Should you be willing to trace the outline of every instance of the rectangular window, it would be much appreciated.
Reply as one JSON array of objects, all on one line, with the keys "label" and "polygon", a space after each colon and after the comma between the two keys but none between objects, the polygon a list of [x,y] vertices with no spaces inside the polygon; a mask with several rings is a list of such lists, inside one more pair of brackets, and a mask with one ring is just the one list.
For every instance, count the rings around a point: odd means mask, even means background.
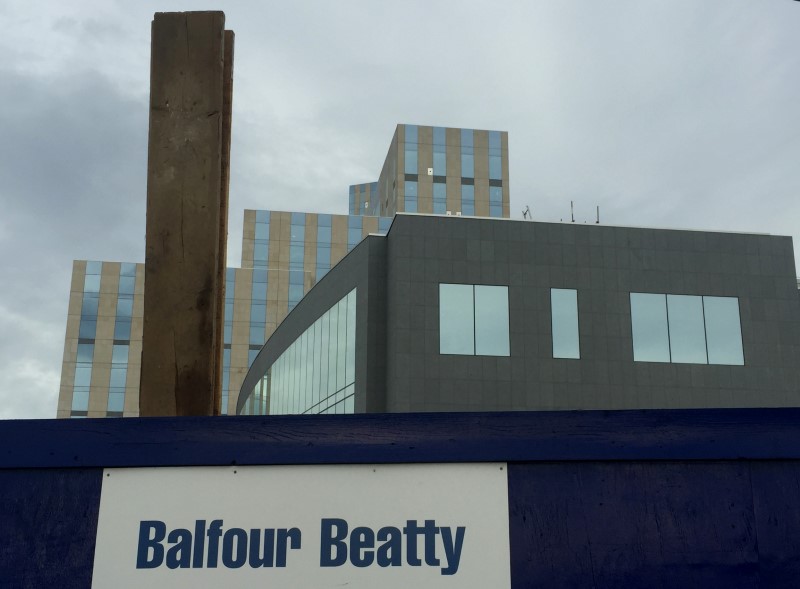
[{"label": "rectangular window", "polygon": [[475,355],[496,356],[509,356],[509,325],[508,288],[504,286],[475,285],[474,289],[475,319]]},{"label": "rectangular window", "polygon": [[744,365],[738,298],[732,297],[636,293],[631,293],[631,314],[634,356],[634,361],[670,362],[674,363]]},{"label": "rectangular window", "polygon": [[734,297],[703,296],[704,314],[708,352],[708,360],[709,364],[732,365],[744,365],[739,307],[738,299]]},{"label": "rectangular window", "polygon": [[127,276],[121,275],[119,279],[118,290],[119,295],[133,295],[135,291],[135,276]]},{"label": "rectangular window", "polygon": [[[434,146],[433,157],[433,174],[439,176],[446,176],[446,155],[444,149],[444,147]],[[435,150],[439,149],[439,151]]]},{"label": "rectangular window", "polygon": [[475,215],[475,208],[474,185],[461,184],[461,211],[463,215]]},{"label": "rectangular window", "polygon": [[667,298],[667,307],[670,343],[671,362],[678,363],[708,364],[704,326],[702,296],[675,295],[669,294]]},{"label": "rectangular window", "polygon": [[580,359],[579,341],[579,331],[577,297],[577,291],[573,289],[560,289],[552,288],[551,294],[552,340],[553,358]]},{"label": "rectangular window", "polygon": [[357,216],[350,216],[348,219],[348,251],[357,245],[362,240],[363,222],[363,217]]},{"label": "rectangular window", "polygon": [[433,137],[433,145],[438,146],[446,146],[446,129],[442,127],[433,127],[432,133]]},{"label": "rectangular window", "polygon": [[433,202],[433,213],[438,214],[444,214],[446,211],[446,184],[442,183],[434,182],[432,186],[433,190],[432,198]]},{"label": "rectangular window", "polygon": [[440,354],[449,354],[496,356],[510,356],[509,330],[508,286],[481,285],[439,284],[440,324]]},{"label": "rectangular window", "polygon": [[417,213],[418,193],[418,183],[415,181],[405,181],[404,211],[407,212]]},{"label": "rectangular window", "polygon": [[475,355],[474,334],[474,324],[473,285],[449,284],[439,284],[440,324],[440,354],[450,354]]},{"label": "rectangular window", "polygon": [[633,338],[634,361],[670,362],[669,337],[667,322],[666,297],[662,294],[630,293],[631,315]]}]

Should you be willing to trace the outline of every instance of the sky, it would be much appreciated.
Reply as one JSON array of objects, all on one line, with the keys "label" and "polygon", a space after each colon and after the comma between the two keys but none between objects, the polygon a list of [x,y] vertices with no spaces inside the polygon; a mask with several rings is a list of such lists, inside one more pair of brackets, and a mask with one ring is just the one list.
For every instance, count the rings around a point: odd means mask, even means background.
[{"label": "sky", "polygon": [[409,1],[388,3],[371,0],[218,1],[211,6],[187,1],[2,0],[0,10],[0,238],[0,419],[55,417],[73,263],[75,259],[144,262],[150,23],[154,12],[214,9],[226,12],[226,27],[236,32],[228,264],[239,263],[244,208],[346,213],[348,185],[377,180],[396,123],[504,130],[509,132],[511,216],[517,219],[528,205],[536,221],[568,221],[573,200],[576,222],[594,222],[597,205],[604,224],[767,233],[794,236],[797,258],[800,230],[800,54],[797,50],[800,1],[640,0]]}]

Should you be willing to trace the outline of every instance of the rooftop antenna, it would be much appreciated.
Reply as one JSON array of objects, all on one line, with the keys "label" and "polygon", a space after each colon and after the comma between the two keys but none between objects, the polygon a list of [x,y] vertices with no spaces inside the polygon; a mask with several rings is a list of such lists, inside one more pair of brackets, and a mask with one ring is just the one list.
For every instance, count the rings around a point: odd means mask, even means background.
[{"label": "rooftop antenna", "polygon": [[599,205],[597,205],[596,210],[596,224],[598,224],[600,223],[599,210]]},{"label": "rooftop antenna", "polygon": [[574,214],[574,205],[573,201],[570,201],[571,213],[571,222],[575,223]]},{"label": "rooftop antenna", "polygon": [[527,204],[525,208],[522,212],[523,218],[524,219],[532,219],[532,217],[529,206]]}]

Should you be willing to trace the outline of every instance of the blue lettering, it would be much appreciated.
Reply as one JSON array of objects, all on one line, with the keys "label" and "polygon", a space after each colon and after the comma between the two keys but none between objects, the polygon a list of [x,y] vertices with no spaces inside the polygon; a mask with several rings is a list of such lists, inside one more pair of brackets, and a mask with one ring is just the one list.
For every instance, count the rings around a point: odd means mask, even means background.
[{"label": "blue lettering", "polygon": [[206,520],[196,520],[194,538],[193,556],[192,567],[195,568],[203,568],[203,560],[205,544],[205,536],[206,532],[205,530]]},{"label": "blue lettering", "polygon": [[222,520],[213,520],[210,525],[207,534],[209,540],[208,544],[207,567],[210,568],[216,568],[218,563],[219,541],[221,534]]},{"label": "blue lettering", "polygon": [[396,566],[402,566],[402,535],[401,530],[395,527],[388,526],[380,529],[377,534],[377,540],[384,543],[377,548],[377,562],[380,567]]},{"label": "blue lettering", "polygon": [[355,527],[350,536],[350,560],[353,565],[360,568],[366,567],[370,565],[374,562],[374,551],[365,549],[374,548],[375,538],[373,530],[367,527]]},{"label": "blue lettering", "polygon": [[[156,568],[162,564],[164,556],[164,549],[161,543],[164,539],[166,534],[166,527],[164,522],[157,520],[140,521],[136,569],[143,569]],[[152,548],[152,558],[148,557]]]},{"label": "blue lettering", "polygon": [[175,545],[167,550],[166,560],[167,567],[171,569],[180,568],[189,568],[191,556],[192,534],[188,529],[177,528],[169,533],[168,542]]},{"label": "blue lettering", "polygon": [[345,520],[337,518],[323,518],[321,521],[321,534],[320,567],[335,567],[343,565],[347,560],[347,545],[343,540],[347,537],[348,529],[348,525]]},{"label": "blue lettering", "polygon": [[458,572],[465,533],[465,527],[461,526],[456,528],[456,537],[453,541],[451,528],[442,526],[441,531],[445,554],[447,562],[447,566],[440,571],[442,575],[452,575]]},{"label": "blue lettering", "polygon": [[292,528],[288,530],[284,529],[278,529],[277,540],[277,548],[275,562],[275,567],[285,567],[286,565],[287,549],[301,549],[301,531],[297,528]]},{"label": "blue lettering", "polygon": [[274,529],[264,529],[264,540],[263,551],[261,548],[261,531],[257,529],[251,529],[250,547],[249,556],[249,564],[251,568],[268,567],[273,567],[274,541]]},{"label": "blue lettering", "polygon": [[[247,559],[247,535],[244,529],[238,528],[231,528],[225,532],[223,538],[222,557],[222,561],[225,567],[230,568],[239,568],[244,565]],[[234,539],[236,548],[234,549]]]}]

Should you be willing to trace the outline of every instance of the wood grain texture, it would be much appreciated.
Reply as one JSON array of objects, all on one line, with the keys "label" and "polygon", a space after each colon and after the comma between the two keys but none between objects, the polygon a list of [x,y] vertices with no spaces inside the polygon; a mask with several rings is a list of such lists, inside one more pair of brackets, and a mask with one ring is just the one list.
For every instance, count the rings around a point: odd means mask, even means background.
[{"label": "wood grain texture", "polygon": [[368,414],[341,416],[211,417],[0,421],[0,468],[57,468],[61,467],[268,464],[451,462],[507,461],[511,462],[568,461],[774,459],[800,459],[800,409],[744,409],[476,413]]},{"label": "wood grain texture", "polygon": [[0,587],[35,589],[46,588],[89,589],[91,582],[102,475],[102,469],[62,469],[32,470],[0,470]]},{"label": "wood grain texture", "polygon": [[216,321],[220,299],[220,224],[222,184],[224,17],[223,12],[187,12],[183,13],[156,13],[152,24],[145,269],[145,283],[140,390],[140,415],[212,415],[220,356],[218,352]]}]

